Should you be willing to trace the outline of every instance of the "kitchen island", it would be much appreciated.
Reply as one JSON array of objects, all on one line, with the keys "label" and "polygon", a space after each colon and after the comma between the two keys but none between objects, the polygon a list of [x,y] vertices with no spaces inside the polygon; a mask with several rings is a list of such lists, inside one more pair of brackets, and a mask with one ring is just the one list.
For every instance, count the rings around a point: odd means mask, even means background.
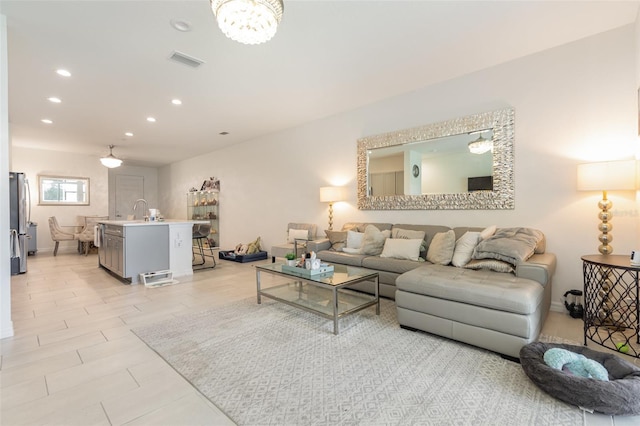
[{"label": "kitchen island", "polygon": [[192,260],[192,233],[193,225],[197,223],[208,223],[207,221],[187,220],[142,221],[137,220],[106,220],[100,221],[97,237],[99,265],[116,275],[133,284],[140,282],[140,274],[161,271],[170,270],[174,277],[193,275]]}]

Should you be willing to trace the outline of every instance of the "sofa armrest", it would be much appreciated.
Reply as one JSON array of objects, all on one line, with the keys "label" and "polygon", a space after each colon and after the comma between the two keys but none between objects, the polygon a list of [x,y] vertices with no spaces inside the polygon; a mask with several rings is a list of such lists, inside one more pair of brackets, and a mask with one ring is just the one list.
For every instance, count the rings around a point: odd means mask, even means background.
[{"label": "sofa armrest", "polygon": [[556,267],[556,256],[551,253],[544,253],[542,254],[535,254],[525,262],[523,262],[516,266],[516,276],[534,280],[540,283],[543,287],[550,283]]},{"label": "sofa armrest", "polygon": [[327,250],[331,248],[331,243],[329,239],[327,238],[320,238],[322,239],[311,240],[307,242],[307,248],[308,252],[313,251],[317,253],[318,252],[323,250]]}]

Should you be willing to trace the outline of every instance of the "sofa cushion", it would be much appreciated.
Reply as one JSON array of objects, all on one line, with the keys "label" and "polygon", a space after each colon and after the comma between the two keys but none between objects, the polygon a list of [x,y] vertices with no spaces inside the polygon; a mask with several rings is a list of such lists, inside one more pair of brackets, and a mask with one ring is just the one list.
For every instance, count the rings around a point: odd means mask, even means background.
[{"label": "sofa cushion", "polygon": [[346,247],[347,232],[343,231],[339,231],[325,230],[325,233],[331,244],[331,250],[338,251],[342,251],[343,248]]},{"label": "sofa cushion", "polygon": [[453,256],[455,245],[455,234],[453,230],[449,230],[445,232],[438,233],[434,236],[428,249],[426,259],[432,263],[437,264],[448,265],[451,261]]},{"label": "sofa cushion", "polygon": [[471,259],[475,248],[480,241],[480,233],[476,232],[468,231],[456,241],[454,252],[451,263],[457,267],[464,267]]},{"label": "sofa cushion", "polygon": [[385,242],[386,239],[390,237],[390,231],[381,231],[373,225],[368,225],[365,229],[363,236],[362,243],[360,250],[360,254],[375,256],[379,255],[382,253]]},{"label": "sofa cushion", "polygon": [[502,228],[497,230],[495,234],[479,243],[474,252],[473,259],[497,259],[516,265],[526,260],[533,255],[539,242],[543,240],[544,236],[542,232],[531,228]]},{"label": "sofa cushion", "polygon": [[418,261],[425,261],[420,256],[420,249],[423,239],[412,239],[390,238],[385,241],[383,250],[379,257],[386,258],[391,258]]},{"label": "sofa cushion", "polygon": [[436,265],[424,265],[403,274],[397,278],[396,285],[399,290],[483,307],[526,315],[535,312],[539,304],[543,301],[544,291],[543,286],[535,281],[518,277],[514,275],[486,270],[474,270]]},{"label": "sofa cushion", "polygon": [[[401,259],[389,258],[385,258],[378,256],[368,256],[363,258],[361,266],[373,270],[390,272],[396,274],[402,274],[424,265],[428,263]],[[395,282],[395,276],[392,282]],[[381,283],[382,279],[382,272],[381,275]]]},{"label": "sofa cushion", "polygon": [[317,257],[321,259],[323,262],[334,263],[342,264],[352,266],[363,266],[362,263],[367,256],[359,254],[351,254],[347,253],[328,250],[324,250],[317,253]]}]

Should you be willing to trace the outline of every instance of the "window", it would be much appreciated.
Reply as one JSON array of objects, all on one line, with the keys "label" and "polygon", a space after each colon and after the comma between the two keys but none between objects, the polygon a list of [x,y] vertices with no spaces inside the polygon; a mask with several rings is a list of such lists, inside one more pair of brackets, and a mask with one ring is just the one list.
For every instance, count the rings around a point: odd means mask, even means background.
[{"label": "window", "polygon": [[60,176],[52,176],[38,175],[39,186],[39,205],[89,205],[89,178],[84,178]]}]

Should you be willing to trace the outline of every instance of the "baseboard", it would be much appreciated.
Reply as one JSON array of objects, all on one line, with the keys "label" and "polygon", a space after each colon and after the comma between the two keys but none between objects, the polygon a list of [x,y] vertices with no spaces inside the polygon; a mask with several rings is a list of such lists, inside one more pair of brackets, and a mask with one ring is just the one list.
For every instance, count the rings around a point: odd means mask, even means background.
[{"label": "baseboard", "polygon": [[1,339],[14,336],[13,322],[12,321],[8,321],[7,320],[8,324],[3,322],[3,326],[1,330],[0,331],[0,339]]},{"label": "baseboard", "polygon": [[563,303],[561,302],[557,302],[553,301],[550,306],[550,310],[556,312],[561,312],[559,313],[565,312],[566,309]]}]

